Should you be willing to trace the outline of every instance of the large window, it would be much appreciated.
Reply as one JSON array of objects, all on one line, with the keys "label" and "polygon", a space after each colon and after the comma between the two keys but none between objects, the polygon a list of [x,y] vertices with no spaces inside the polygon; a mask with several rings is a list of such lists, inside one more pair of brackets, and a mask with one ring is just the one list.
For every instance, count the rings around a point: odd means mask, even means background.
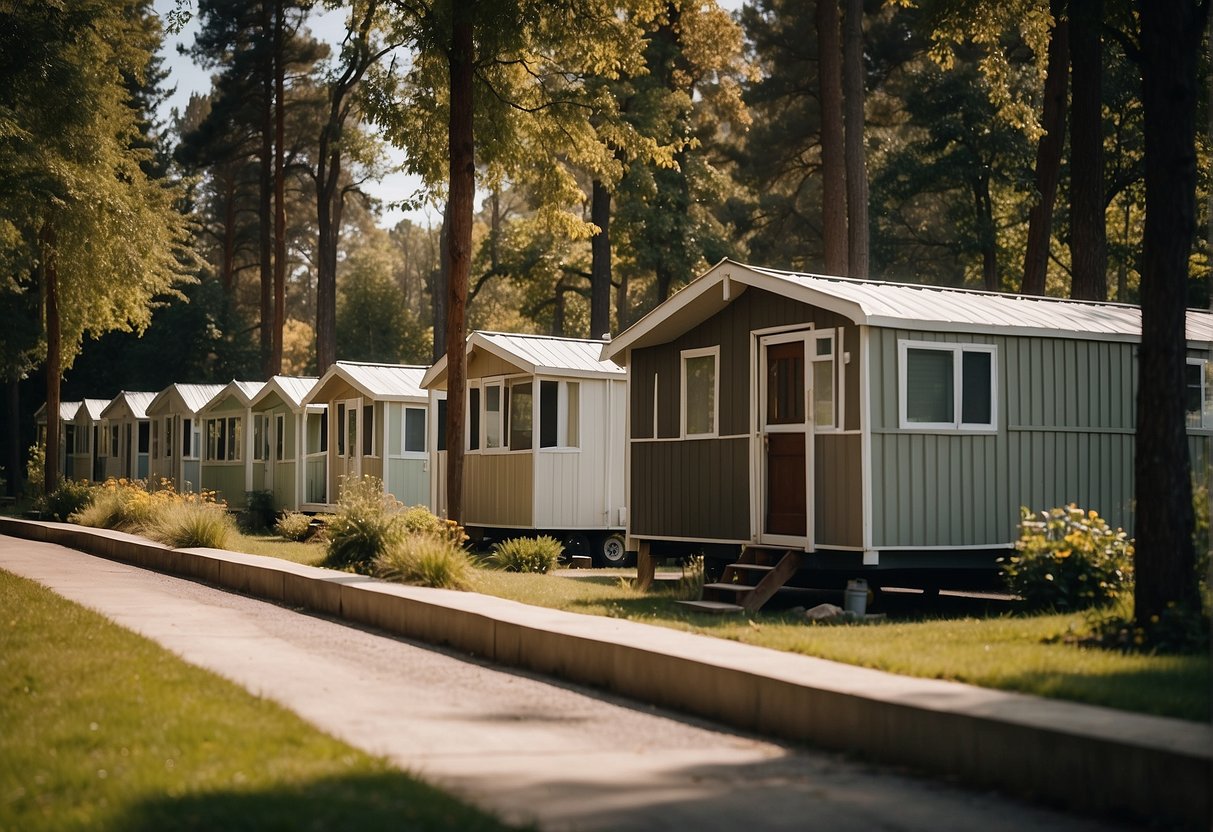
[{"label": "large window", "polygon": [[1192,428],[1213,428],[1213,365],[1202,359],[1189,359],[1185,369],[1185,397],[1187,417],[1187,427]]},{"label": "large window", "polygon": [[484,411],[483,415],[484,435],[484,446],[486,450],[496,449],[502,447],[502,413],[503,385],[500,383],[484,384]]},{"label": "large window", "polygon": [[719,347],[711,347],[706,349],[686,350],[681,352],[682,364],[682,432],[684,437],[715,437],[718,431],[717,418],[719,395],[719,380],[718,369]]},{"label": "large window", "polygon": [[426,409],[419,407],[406,407],[404,409],[402,446],[404,454],[424,454],[426,450]]},{"label": "large window", "polygon": [[541,448],[579,448],[580,396],[580,382],[542,380],[540,385],[539,428]]},{"label": "large window", "polygon": [[533,445],[533,386],[531,382],[511,384],[509,400],[509,446],[511,450],[530,450]]},{"label": "large window", "polygon": [[138,453],[143,454],[148,453],[149,447],[149,442],[150,424],[145,421],[138,423]]},{"label": "large window", "polygon": [[996,428],[995,363],[996,348],[992,345],[972,344],[944,344],[903,341],[899,343],[900,372],[899,397],[899,421],[902,428],[945,430],[992,430]]},{"label": "large window", "polygon": [[236,462],[242,460],[242,416],[205,419],[206,438],[206,460]]},{"label": "large window", "polygon": [[200,451],[201,438],[200,434],[201,430],[199,420],[191,418],[182,418],[182,456],[187,459],[197,459]]}]

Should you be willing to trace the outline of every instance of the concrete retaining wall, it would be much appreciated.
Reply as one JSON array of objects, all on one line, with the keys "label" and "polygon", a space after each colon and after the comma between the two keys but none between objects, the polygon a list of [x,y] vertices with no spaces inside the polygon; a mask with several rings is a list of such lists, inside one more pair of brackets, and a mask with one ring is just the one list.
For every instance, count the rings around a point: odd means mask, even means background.
[{"label": "concrete retaining wall", "polygon": [[525,668],[782,739],[795,740],[955,777],[973,785],[996,788],[1071,809],[1209,829],[1213,777],[1213,726],[1141,715],[934,680],[910,678],[627,621],[560,612],[482,595],[405,586],[272,558],[208,549],[175,550],[123,533],[0,517],[0,533],[61,544],[144,568],[186,577],[434,644],[447,646],[505,665]]}]

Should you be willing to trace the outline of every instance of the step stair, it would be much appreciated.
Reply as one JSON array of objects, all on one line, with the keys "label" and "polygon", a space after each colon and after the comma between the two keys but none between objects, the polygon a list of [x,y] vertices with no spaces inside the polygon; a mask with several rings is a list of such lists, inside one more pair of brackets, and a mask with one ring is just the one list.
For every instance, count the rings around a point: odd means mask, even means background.
[{"label": "step stair", "polygon": [[698,601],[678,601],[680,605],[702,612],[717,614],[739,613],[744,611],[744,607],[738,604],[715,601],[702,600]]},{"label": "step stair", "polygon": [[701,603],[711,603],[738,606],[745,612],[756,612],[797,573],[805,553],[793,550],[770,549],[759,547],[746,547],[736,562],[726,566],[719,581],[705,584]]}]

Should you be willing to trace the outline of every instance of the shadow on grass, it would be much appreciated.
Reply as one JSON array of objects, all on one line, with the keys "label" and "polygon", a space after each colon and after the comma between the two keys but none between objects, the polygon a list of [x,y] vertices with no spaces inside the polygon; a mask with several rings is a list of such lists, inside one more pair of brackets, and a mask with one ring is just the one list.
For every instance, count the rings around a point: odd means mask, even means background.
[{"label": "shadow on grass", "polygon": [[273,790],[232,789],[174,796],[160,795],[137,804],[115,819],[112,829],[128,832],[186,832],[290,830],[501,830],[514,828],[400,772],[384,772],[310,781]]},{"label": "shadow on grass", "polygon": [[1209,682],[1210,664],[1207,655],[1178,656],[1165,665],[1126,671],[1094,672],[1088,669],[1082,672],[1048,671],[1027,671],[1005,678],[1002,688],[1093,705],[1110,706],[1108,691],[1115,691],[1115,702],[1112,706],[1122,710],[1208,723],[1213,712]]}]

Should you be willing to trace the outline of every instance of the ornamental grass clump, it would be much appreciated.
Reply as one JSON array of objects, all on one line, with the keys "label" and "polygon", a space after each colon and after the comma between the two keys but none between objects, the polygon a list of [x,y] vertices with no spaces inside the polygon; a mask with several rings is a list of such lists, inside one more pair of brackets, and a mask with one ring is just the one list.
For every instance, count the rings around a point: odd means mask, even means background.
[{"label": "ornamental grass clump", "polygon": [[144,532],[148,537],[173,548],[192,548],[199,547],[221,549],[226,548],[229,540],[236,530],[236,523],[223,504],[208,500],[183,498],[162,506]]},{"label": "ornamental grass clump", "polygon": [[92,502],[72,516],[71,522],[86,526],[132,532],[138,532],[151,524],[159,511],[178,497],[170,484],[154,492],[149,492],[142,481],[111,478],[94,490]]},{"label": "ornamental grass clump", "polygon": [[302,541],[310,536],[312,517],[302,513],[289,511],[278,519],[274,526],[275,532],[283,538],[294,541]]},{"label": "ornamental grass clump", "polygon": [[1133,543],[1122,529],[1113,529],[1094,511],[1084,511],[1072,505],[1035,514],[1026,508],[1021,509],[1020,537],[1016,544],[1017,555],[999,559],[1002,576],[1009,590],[1023,599],[1030,608],[1066,611],[1103,607],[1131,594]]},{"label": "ornamental grass clump", "polygon": [[379,577],[402,583],[426,587],[465,590],[470,588],[472,565],[465,550],[447,536],[422,533],[411,535],[404,535],[376,557],[374,564],[374,573]]},{"label": "ornamental grass clump", "polygon": [[405,509],[401,514],[400,520],[407,534],[429,534],[449,539],[459,547],[469,539],[464,529],[456,521],[438,517],[423,505],[416,505]]},{"label": "ornamental grass clump", "polygon": [[508,539],[494,545],[493,552],[488,559],[501,570],[509,572],[545,574],[556,565],[563,552],[563,548],[560,542],[547,535],[534,538],[523,537]]},{"label": "ornamental grass clump", "polygon": [[324,565],[336,568],[370,573],[377,558],[400,543],[407,535],[401,517],[403,506],[392,496],[384,492],[381,479],[371,476],[342,478],[337,509],[327,523],[328,550]]}]

